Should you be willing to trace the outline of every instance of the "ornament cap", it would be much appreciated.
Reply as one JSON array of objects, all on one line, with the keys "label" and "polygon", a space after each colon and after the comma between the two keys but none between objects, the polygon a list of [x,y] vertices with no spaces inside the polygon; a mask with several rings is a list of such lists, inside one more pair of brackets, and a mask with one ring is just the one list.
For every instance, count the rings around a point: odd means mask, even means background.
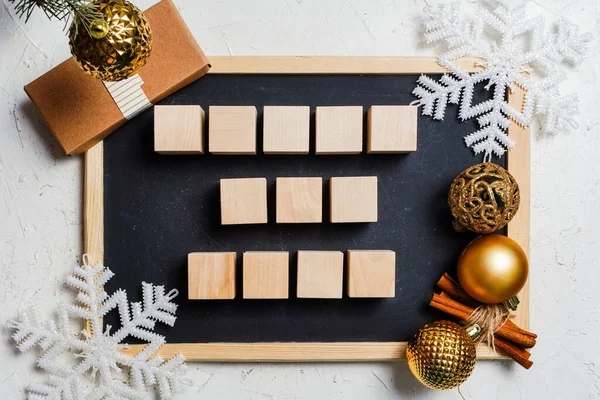
[{"label": "ornament cap", "polygon": [[481,335],[483,331],[479,324],[474,324],[469,326],[468,326],[464,329],[474,342],[480,335]]},{"label": "ornament cap", "polygon": [[516,295],[507,300],[502,303],[506,308],[512,311],[516,311],[520,303],[520,299]]},{"label": "ornament cap", "polygon": [[103,19],[96,19],[90,23],[89,32],[90,36],[95,39],[101,39],[107,36],[109,29],[108,23]]}]

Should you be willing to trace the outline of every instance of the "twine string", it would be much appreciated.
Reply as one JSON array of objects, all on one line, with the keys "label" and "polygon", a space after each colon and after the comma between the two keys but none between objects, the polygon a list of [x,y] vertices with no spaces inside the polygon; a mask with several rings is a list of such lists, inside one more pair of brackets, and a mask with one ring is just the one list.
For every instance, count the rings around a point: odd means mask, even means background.
[{"label": "twine string", "polygon": [[486,341],[496,352],[494,337],[494,333],[504,325],[508,319],[509,311],[503,304],[485,304],[478,307],[471,313],[467,319],[467,323],[470,325],[475,324],[479,325],[482,329],[482,333],[476,340],[477,342]]}]

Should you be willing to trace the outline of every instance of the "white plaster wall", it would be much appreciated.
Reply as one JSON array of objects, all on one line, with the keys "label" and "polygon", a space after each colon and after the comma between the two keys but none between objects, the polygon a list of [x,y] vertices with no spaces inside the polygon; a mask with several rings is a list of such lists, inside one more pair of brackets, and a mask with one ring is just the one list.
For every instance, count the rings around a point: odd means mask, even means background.
[{"label": "white plaster wall", "polygon": [[[540,335],[539,343],[533,351],[534,367],[528,372],[510,362],[479,362],[471,379],[461,388],[466,399],[600,399],[600,292],[598,288],[600,204],[600,168],[596,158],[600,147],[598,103],[600,4],[597,0],[542,0],[532,3],[529,9],[554,21],[564,16],[593,34],[588,59],[563,87],[580,95],[579,131],[548,136],[534,135],[532,155],[532,218],[531,255],[532,329]],[[5,322],[35,303],[45,315],[70,296],[59,283],[74,265],[82,250],[82,158],[65,158],[21,88],[68,56],[67,41],[60,22],[49,22],[38,11],[27,24],[15,17],[11,5],[4,0],[0,15],[0,399],[24,399],[24,387],[36,377],[33,353],[19,355],[13,348]],[[207,55],[433,55],[432,48],[421,48],[419,21],[424,6],[444,0],[175,0],[181,12]],[[424,389],[413,380],[404,362],[381,364],[247,364],[191,364],[190,375],[197,383],[179,399],[374,399],[459,399],[458,391],[436,392]],[[144,9],[154,3],[148,0],[135,2]],[[474,1],[463,1],[469,9]]]}]

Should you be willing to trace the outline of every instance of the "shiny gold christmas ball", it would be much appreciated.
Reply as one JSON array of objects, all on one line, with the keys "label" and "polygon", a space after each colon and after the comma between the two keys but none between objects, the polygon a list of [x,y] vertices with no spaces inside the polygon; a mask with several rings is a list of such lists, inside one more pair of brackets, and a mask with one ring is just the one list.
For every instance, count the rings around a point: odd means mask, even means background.
[{"label": "shiny gold christmas ball", "polygon": [[430,388],[442,390],[450,389],[460,385],[468,379],[473,371],[476,359],[476,351],[473,339],[464,328],[454,322],[446,321],[437,321],[426,325],[420,329],[416,333],[407,344],[406,356],[409,367],[414,376],[424,385]]},{"label": "shiny gold christmas ball", "polygon": [[502,235],[492,234],[477,238],[466,247],[459,258],[457,269],[458,279],[462,287],[470,296],[483,303],[492,304],[501,303],[518,294],[525,284],[528,276],[528,260],[522,248],[514,240]]},{"label": "shiny gold christmas ball", "polygon": [[453,224],[455,230],[461,232],[468,230],[482,234],[492,233],[506,226],[517,212],[520,202],[520,194],[518,185],[514,178],[507,170],[493,163],[481,163],[464,170],[454,180],[451,185],[448,196],[448,202],[454,219]]},{"label": "shiny gold christmas ball", "polygon": [[152,36],[149,24],[145,16],[137,7],[125,0],[95,0],[99,11],[105,18],[91,21],[87,30],[82,22],[78,23],[78,30],[73,23],[70,32],[70,42],[71,52],[84,71],[96,78],[105,81],[117,81],[125,79],[137,73],[140,68],[147,62],[152,46]]}]

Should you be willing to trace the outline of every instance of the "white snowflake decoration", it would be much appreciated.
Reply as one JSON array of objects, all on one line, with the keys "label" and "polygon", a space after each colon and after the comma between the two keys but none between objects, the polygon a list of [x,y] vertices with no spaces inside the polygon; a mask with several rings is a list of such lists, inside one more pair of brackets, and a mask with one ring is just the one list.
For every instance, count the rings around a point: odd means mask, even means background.
[{"label": "white snowflake decoration", "polygon": [[[78,303],[60,306],[57,318],[46,323],[42,322],[36,310],[32,309],[18,320],[9,322],[9,326],[17,331],[13,337],[22,353],[37,344],[43,350],[36,364],[49,375],[48,383],[32,385],[28,390],[28,398],[34,400],[44,399],[49,400],[109,399],[138,400],[154,398],[148,388],[156,388],[161,399],[170,399],[173,393],[180,391],[183,384],[190,385],[190,381],[184,378],[185,370],[184,357],[178,355],[166,361],[153,354],[166,342],[164,337],[153,332],[155,321],[174,326],[177,305],[170,301],[179,294],[176,289],[164,294],[164,287],[143,283],[143,301],[129,304],[126,292],[121,289],[109,296],[102,288],[115,274],[101,264],[90,266],[84,255],[84,265],[75,267],[73,274],[66,279],[66,284],[79,291],[77,298]],[[120,343],[128,336],[133,336],[149,344],[133,358],[120,353],[128,345]],[[110,325],[102,330],[102,318],[114,309],[119,311],[121,327],[112,334]],[[79,334],[73,334],[69,328],[70,317],[89,321],[93,335],[84,330]],[[129,378],[123,376],[122,368],[129,370]],[[90,376],[93,388],[86,390],[86,386],[90,386]],[[71,355],[71,362],[64,362]]]},{"label": "white snowflake decoration", "polygon": [[[492,0],[498,6],[491,12],[479,6],[476,15],[465,18],[458,3],[443,5],[429,11],[429,17],[425,23],[425,38],[427,42],[445,41],[446,51],[438,57],[439,64],[450,71],[438,81],[424,75],[419,78],[417,86],[412,93],[420,99],[412,103],[423,106],[423,114],[438,120],[443,119],[448,104],[459,104],[459,117],[463,120],[477,118],[480,129],[465,136],[465,142],[476,154],[483,153],[486,161],[491,159],[492,153],[499,157],[515,145],[506,132],[511,120],[527,127],[535,114],[545,117],[544,130],[552,134],[563,128],[577,112],[577,97],[573,95],[564,96],[559,93],[558,84],[565,79],[565,64],[579,64],[585,55],[587,38],[580,35],[577,27],[565,21],[559,21],[556,33],[546,32],[543,17],[527,17],[525,10],[526,0]],[[471,74],[466,72],[454,61],[464,57],[477,57],[483,60],[479,65],[484,70]],[[513,91],[517,85],[525,91],[525,98],[521,110],[516,110],[506,100],[507,89]],[[475,85],[487,81],[486,90],[492,90],[492,99],[473,105],[473,93]],[[519,41],[530,40],[528,48],[524,50]],[[488,40],[484,39],[488,33],[494,34]]]}]

